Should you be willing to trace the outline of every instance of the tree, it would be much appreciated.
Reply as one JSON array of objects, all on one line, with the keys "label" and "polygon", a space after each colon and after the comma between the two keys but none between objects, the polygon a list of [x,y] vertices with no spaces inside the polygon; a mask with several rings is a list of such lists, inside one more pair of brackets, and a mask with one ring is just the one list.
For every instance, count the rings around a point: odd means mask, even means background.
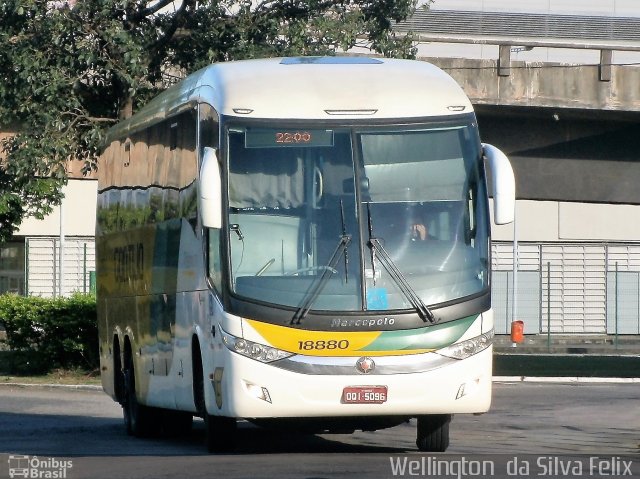
[{"label": "tree", "polygon": [[5,158],[0,167],[0,241],[8,239],[26,214],[41,217],[61,201],[61,188],[66,182],[65,166],[70,158],[84,163],[85,171],[95,168],[95,161],[105,130],[119,118],[130,116],[133,110],[163,89],[171,72],[187,73],[214,62],[258,57],[300,55],[330,55],[347,50],[361,43],[386,56],[413,57],[415,53],[411,37],[393,35],[392,23],[406,18],[415,8],[417,0],[265,0],[260,2],[223,0],[4,0],[0,5],[0,114],[0,128],[16,125],[18,134],[3,142]]}]

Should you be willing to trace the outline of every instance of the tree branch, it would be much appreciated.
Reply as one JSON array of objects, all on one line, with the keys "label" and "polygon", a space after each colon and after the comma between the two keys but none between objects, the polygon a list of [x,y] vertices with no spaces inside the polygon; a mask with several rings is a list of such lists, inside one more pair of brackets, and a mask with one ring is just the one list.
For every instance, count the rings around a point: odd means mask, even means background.
[{"label": "tree branch", "polygon": [[186,17],[186,12],[189,7],[193,7],[195,4],[195,0],[183,0],[183,3],[176,13],[171,23],[165,32],[154,44],[149,46],[149,49],[153,51],[151,57],[157,56],[158,52],[162,51],[163,48],[167,46],[180,26],[182,26]]},{"label": "tree branch", "polygon": [[152,7],[143,8],[137,12],[134,16],[133,20],[138,20],[154,14],[161,10],[163,8],[169,5],[176,0],[161,0]]},{"label": "tree branch", "polygon": [[84,114],[83,112],[78,113],[70,111],[61,113],[61,116],[72,116],[73,118],[63,131],[60,132],[60,136],[66,135],[81,119],[85,125],[87,123],[115,123],[119,120],[112,118],[100,117],[96,117]]}]

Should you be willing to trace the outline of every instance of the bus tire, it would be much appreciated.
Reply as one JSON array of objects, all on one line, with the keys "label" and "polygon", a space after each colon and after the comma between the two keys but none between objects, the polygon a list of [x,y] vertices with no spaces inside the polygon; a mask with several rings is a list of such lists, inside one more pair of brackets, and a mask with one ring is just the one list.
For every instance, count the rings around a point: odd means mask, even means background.
[{"label": "bus tire", "polygon": [[199,416],[204,419],[205,427],[205,442],[208,452],[229,452],[235,450],[235,438],[237,426],[236,419],[222,416],[215,416],[208,414],[206,407],[205,394],[204,388],[207,383],[204,376],[201,353],[198,341],[194,337],[192,344],[193,379],[194,399],[195,406]]},{"label": "bus tire", "polygon": [[193,389],[194,405],[198,415],[203,418],[206,413],[204,387],[205,382],[200,348],[197,339],[194,337],[192,341],[192,385]]},{"label": "bus tire", "polygon": [[419,450],[425,452],[445,452],[449,445],[449,427],[452,417],[449,413],[444,415],[431,415],[419,416],[417,419],[417,435],[416,444]]},{"label": "bus tire", "polygon": [[132,356],[128,353],[125,357],[124,384],[124,397],[123,412],[125,425],[127,434],[138,437],[147,437],[153,435],[158,426],[156,409],[143,405],[138,402],[136,394],[135,375]]},{"label": "bus tire", "polygon": [[218,452],[231,452],[235,450],[236,442],[236,437],[237,423],[235,418],[220,416],[215,416],[205,413],[204,417],[205,427],[205,441],[208,452],[213,453]]}]

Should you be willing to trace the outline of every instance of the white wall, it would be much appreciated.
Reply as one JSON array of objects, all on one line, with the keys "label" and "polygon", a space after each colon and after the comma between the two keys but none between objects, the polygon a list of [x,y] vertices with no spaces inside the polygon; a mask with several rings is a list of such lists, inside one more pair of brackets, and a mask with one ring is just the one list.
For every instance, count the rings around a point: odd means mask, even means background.
[{"label": "white wall", "polygon": [[[95,236],[95,225],[97,190],[97,180],[70,180],[63,190],[65,197],[62,203],[63,217],[63,231],[65,236]],[[55,207],[52,213],[42,220],[31,218],[25,219],[16,234],[18,236],[60,236],[60,207]]]},{"label": "white wall", "polygon": [[[544,201],[518,200],[516,204],[517,234],[519,241],[538,242],[637,242],[640,238],[640,222],[636,220],[640,215],[640,205],[623,205],[579,203]],[[500,226],[492,225],[492,239],[496,241],[512,241],[513,235],[513,225],[504,225]]]}]

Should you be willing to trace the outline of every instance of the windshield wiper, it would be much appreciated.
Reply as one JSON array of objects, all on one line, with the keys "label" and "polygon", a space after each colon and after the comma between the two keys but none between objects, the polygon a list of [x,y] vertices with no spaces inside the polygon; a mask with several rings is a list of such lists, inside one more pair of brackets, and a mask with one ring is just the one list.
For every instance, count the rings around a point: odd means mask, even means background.
[{"label": "windshield wiper", "polygon": [[401,291],[407,298],[423,321],[428,321],[435,324],[436,320],[434,315],[411,286],[403,274],[397,266],[379,240],[379,239],[373,236],[373,232],[370,209],[370,203],[367,203],[368,228],[369,238],[368,245],[371,250],[372,271],[373,275],[374,285],[376,276],[375,263],[376,257],[378,258]]},{"label": "windshield wiper", "polygon": [[346,234],[346,228],[343,205],[343,201],[340,199],[340,206],[342,233],[339,241],[328,263],[323,269],[322,275],[312,284],[305,297],[303,302],[295,313],[290,324],[300,324],[301,320],[306,316],[311,307],[333,273],[336,272],[335,268],[341,256],[344,255],[345,275],[345,283],[348,283],[348,247],[353,236]]},{"label": "windshield wiper", "polygon": [[[341,220],[342,232],[341,239],[343,239],[347,236],[346,229],[343,201],[344,200],[340,199],[340,206]],[[348,244],[343,248],[344,257],[345,277],[345,284],[348,283],[348,251],[346,247]]]},{"label": "windshield wiper", "polygon": [[312,305],[319,295],[333,273],[336,272],[335,267],[343,253],[345,256],[345,263],[347,249],[352,239],[352,235],[342,234],[338,243],[328,263],[323,269],[321,276],[313,283],[307,292],[304,300],[293,316],[290,324],[300,324],[301,320],[306,316]]}]

